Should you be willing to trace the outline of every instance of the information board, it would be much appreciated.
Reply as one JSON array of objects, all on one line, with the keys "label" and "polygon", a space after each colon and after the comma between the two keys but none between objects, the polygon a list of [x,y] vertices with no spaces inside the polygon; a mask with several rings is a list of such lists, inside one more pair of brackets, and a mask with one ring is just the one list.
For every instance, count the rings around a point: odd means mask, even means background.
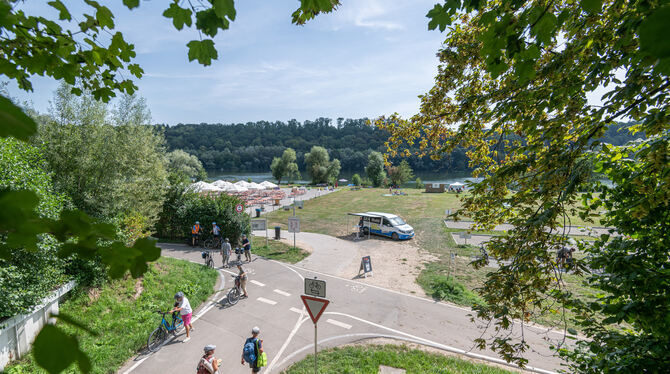
[{"label": "information board", "polygon": [[288,232],[291,233],[299,233],[300,231],[300,221],[299,217],[289,217],[288,220]]}]

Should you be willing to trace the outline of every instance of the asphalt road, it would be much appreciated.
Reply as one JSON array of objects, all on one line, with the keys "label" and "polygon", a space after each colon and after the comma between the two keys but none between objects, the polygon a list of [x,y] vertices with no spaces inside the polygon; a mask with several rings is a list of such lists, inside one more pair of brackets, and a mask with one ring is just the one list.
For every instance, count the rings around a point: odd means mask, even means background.
[{"label": "asphalt road", "polygon": [[[370,338],[385,337],[423,344],[453,352],[462,353],[475,358],[482,355],[495,360],[496,354],[473,349],[473,340],[481,335],[490,336],[492,332],[486,332],[470,320],[468,309],[373,286],[353,280],[344,279],[254,256],[252,263],[243,265],[249,276],[248,290],[249,298],[229,307],[225,295],[233,282],[228,268],[219,270],[226,281],[212,301],[208,301],[194,313],[194,330],[191,340],[184,342],[185,336],[183,332],[155,354],[140,354],[125,365],[118,373],[180,373],[193,372],[206,344],[217,344],[215,357],[223,359],[221,373],[249,373],[250,369],[240,364],[242,346],[252,327],[259,325],[270,365],[262,371],[276,373],[313,352],[314,327],[299,298],[303,291],[305,277],[317,277],[327,282],[327,294],[330,304],[318,324],[318,350]],[[533,349],[527,355],[530,367],[538,368],[540,372],[559,370],[560,360],[549,350],[550,340],[559,340],[562,335],[541,328],[525,326],[524,336]],[[202,262],[199,251],[182,245],[163,244],[163,255]],[[215,255],[216,264],[220,266],[220,255]],[[514,332],[517,337],[521,331],[517,326]]]}]

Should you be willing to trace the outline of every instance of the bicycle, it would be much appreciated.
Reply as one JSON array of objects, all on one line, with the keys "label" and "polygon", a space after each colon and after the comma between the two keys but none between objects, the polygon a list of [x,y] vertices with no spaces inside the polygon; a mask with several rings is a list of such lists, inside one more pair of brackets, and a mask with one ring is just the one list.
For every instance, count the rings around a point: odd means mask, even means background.
[{"label": "bicycle", "polygon": [[236,275],[230,275],[235,279],[234,284],[234,286],[229,292],[227,296],[228,301],[231,305],[235,305],[239,300],[241,296],[242,291],[241,288],[241,284],[240,277]]},{"label": "bicycle", "polygon": [[204,247],[210,249],[219,249],[221,246],[221,241],[220,237],[211,237],[213,238],[209,238],[204,241]]},{"label": "bicycle", "polygon": [[164,316],[169,313],[160,310],[155,312],[162,315],[161,323],[149,336],[147,343],[147,347],[149,351],[154,352],[158,351],[164,344],[167,339],[169,333],[176,337],[176,330],[183,326],[183,320],[177,311],[172,314],[172,323],[169,323]]},{"label": "bicycle", "polygon": [[212,253],[211,251],[203,251],[202,250],[201,255],[205,262],[205,265],[211,268],[214,268],[214,263]]}]

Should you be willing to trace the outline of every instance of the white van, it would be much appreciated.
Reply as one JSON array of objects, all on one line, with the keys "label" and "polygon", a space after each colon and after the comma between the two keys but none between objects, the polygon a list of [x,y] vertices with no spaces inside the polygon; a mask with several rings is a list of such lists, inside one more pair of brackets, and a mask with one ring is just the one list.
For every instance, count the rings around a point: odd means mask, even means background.
[{"label": "white van", "polygon": [[366,212],[364,213],[348,213],[351,215],[360,217],[359,224],[364,235],[373,234],[389,237],[395,240],[402,240],[414,238],[414,229],[401,218],[399,216],[387,213],[377,212]]}]

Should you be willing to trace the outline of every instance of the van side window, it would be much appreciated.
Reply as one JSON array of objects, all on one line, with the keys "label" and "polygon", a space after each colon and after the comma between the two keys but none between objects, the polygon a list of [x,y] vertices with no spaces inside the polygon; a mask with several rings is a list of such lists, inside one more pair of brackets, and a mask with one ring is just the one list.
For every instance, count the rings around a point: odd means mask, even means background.
[{"label": "van side window", "polygon": [[385,218],[383,220],[383,225],[387,226],[391,226],[390,222]]}]

